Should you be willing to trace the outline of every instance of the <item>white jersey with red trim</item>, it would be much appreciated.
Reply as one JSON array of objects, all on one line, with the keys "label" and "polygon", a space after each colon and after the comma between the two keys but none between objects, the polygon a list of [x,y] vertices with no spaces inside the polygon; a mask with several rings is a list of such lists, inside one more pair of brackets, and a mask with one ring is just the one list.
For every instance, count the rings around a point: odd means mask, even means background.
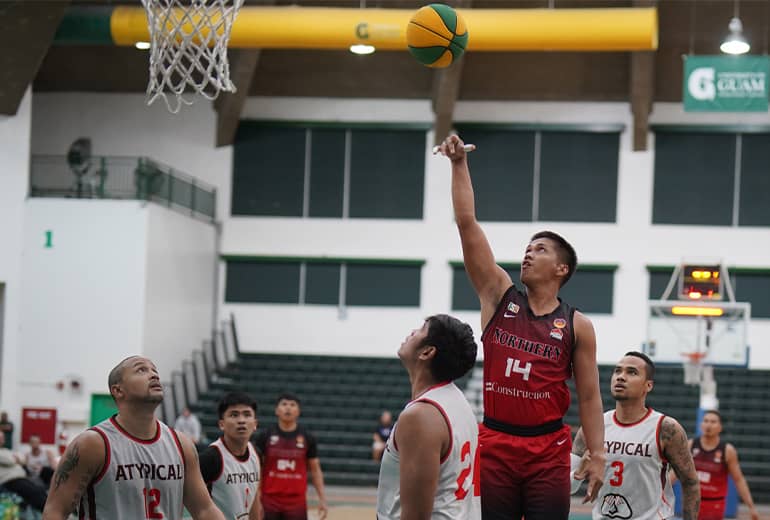
[{"label": "white jersey with red trim", "polygon": [[222,459],[222,470],[218,478],[211,482],[211,496],[216,505],[224,514],[226,519],[248,520],[250,511],[257,495],[260,472],[260,464],[258,456],[252,445],[248,442],[247,451],[248,455],[245,461],[232,453],[220,438],[210,445],[217,448]]},{"label": "white jersey with red trim", "polygon": [[[447,453],[440,463],[438,483],[434,498],[431,520],[479,520],[481,516],[480,500],[478,488],[478,425],[474,413],[462,392],[452,383],[445,383],[431,388],[415,400],[407,404],[405,409],[417,402],[425,402],[434,405],[443,415],[449,428],[451,444]],[[386,444],[381,463],[378,489],[377,512],[377,520],[397,520],[401,518],[400,482],[399,465],[400,456],[395,440],[398,424],[396,423]]]},{"label": "white jersey with red trim", "polygon": [[106,447],[105,463],[101,472],[89,485],[80,502],[79,519],[97,520],[127,520],[150,519],[180,520],[183,514],[183,496],[185,464],[181,446],[175,432],[162,422],[157,421],[157,433],[153,439],[144,440],[133,437],[120,426],[113,417],[91,428],[101,435]]},{"label": "white jersey with red trim", "polygon": [[660,449],[660,429],[664,415],[650,408],[647,414],[640,421],[630,424],[621,424],[616,419],[614,410],[605,412],[604,416],[606,456],[607,460],[603,486],[594,505],[592,515],[594,520],[614,519],[655,520],[674,518],[674,494],[667,476],[668,464]]}]

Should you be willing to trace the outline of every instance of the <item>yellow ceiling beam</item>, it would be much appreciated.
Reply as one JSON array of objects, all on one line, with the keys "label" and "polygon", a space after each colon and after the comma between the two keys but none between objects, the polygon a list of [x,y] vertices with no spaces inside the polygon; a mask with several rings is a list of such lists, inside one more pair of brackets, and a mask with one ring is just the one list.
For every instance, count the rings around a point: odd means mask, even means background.
[{"label": "yellow ceiling beam", "polygon": [[[466,21],[470,35],[468,51],[628,51],[655,50],[658,46],[658,17],[656,8],[587,8],[583,9],[457,9]],[[230,48],[320,49],[348,49],[350,45],[363,43],[375,46],[379,50],[404,50],[406,46],[406,27],[415,10],[399,9],[315,8],[290,6],[286,7],[245,7],[241,9],[233,26],[230,42]],[[115,7],[110,20],[112,39],[117,45],[132,45],[139,41],[150,41],[144,9],[135,7]]]}]

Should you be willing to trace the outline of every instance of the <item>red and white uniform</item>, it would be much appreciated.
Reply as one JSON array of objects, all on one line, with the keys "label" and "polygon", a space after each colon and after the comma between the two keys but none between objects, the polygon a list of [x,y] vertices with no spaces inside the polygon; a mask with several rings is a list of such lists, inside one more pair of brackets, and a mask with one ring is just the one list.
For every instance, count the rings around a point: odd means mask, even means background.
[{"label": "red and white uniform", "polygon": [[517,427],[532,427],[562,419],[570,404],[570,394],[566,382],[572,375],[572,357],[574,345],[573,318],[575,309],[563,302],[554,312],[544,316],[535,316],[529,308],[526,296],[513,286],[505,294],[482,336],[484,351],[484,406],[485,422],[493,422],[489,426],[495,429],[495,423]]},{"label": "red and white uniform", "polygon": [[161,422],[157,421],[157,433],[153,439],[143,440],[132,436],[119,425],[114,416],[91,428],[102,436],[106,451],[105,463],[101,472],[89,485],[80,502],[78,518],[91,520],[102,519],[119,520],[154,519],[181,520],[183,513],[183,497],[185,462],[181,445],[174,430]]},{"label": "red and white uniform", "polygon": [[[450,381],[431,388],[415,400],[407,404],[407,408],[418,402],[428,403],[436,407],[443,415],[449,430],[451,445],[440,463],[437,488],[434,497],[431,520],[480,520],[481,515],[479,495],[474,476],[479,467],[476,458],[478,447],[478,427],[474,413],[462,392]],[[400,457],[395,439],[396,424],[387,442],[380,469],[377,504],[377,520],[397,520],[401,518],[400,483]]]},{"label": "red and white uniform", "polygon": [[705,450],[702,445],[700,437],[693,439],[691,451],[700,484],[701,496],[701,505],[698,520],[721,520],[724,516],[728,486],[728,471],[726,459],[726,443],[720,440],[719,444],[711,450]]},{"label": "red and white uniform", "polygon": [[667,477],[668,464],[660,448],[660,428],[665,416],[649,407],[647,414],[639,421],[629,424],[619,423],[616,419],[614,410],[604,413],[606,461],[604,482],[593,508],[592,515],[594,520],[624,519],[653,520],[660,520],[674,517],[674,494]]}]

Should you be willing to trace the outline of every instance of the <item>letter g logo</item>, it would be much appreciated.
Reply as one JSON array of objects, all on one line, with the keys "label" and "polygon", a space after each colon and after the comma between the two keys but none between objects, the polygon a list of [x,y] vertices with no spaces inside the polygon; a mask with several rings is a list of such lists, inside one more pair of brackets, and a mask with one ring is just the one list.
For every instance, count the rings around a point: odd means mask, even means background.
[{"label": "letter g logo", "polygon": [[715,73],[715,69],[708,67],[694,69],[691,73],[688,79],[688,90],[691,96],[697,100],[713,100],[716,94],[715,81],[714,83]]}]

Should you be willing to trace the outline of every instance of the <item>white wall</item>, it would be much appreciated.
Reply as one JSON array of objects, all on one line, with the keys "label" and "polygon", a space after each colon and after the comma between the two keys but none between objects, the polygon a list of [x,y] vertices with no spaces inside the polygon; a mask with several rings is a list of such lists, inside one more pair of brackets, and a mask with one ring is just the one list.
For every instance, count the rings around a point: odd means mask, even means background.
[{"label": "white wall", "polygon": [[[21,262],[22,226],[24,215],[24,204],[29,182],[29,159],[32,93],[28,90],[23,99],[15,116],[0,116],[0,283],[5,284],[4,322],[0,328],[0,359],[2,366],[0,373],[0,409],[7,410],[12,421],[19,425],[20,411],[16,404],[17,388],[16,384],[19,343],[19,326],[22,288],[21,271]],[[17,443],[19,432],[15,433]]]},{"label": "white wall", "polygon": [[[231,151],[227,147],[215,148],[216,116],[210,103],[204,102],[185,107],[177,114],[170,114],[162,100],[146,107],[144,94],[129,94],[50,93],[35,95],[36,104],[32,116],[32,154],[65,155],[72,142],[80,136],[92,139],[92,154],[108,156],[142,156],[152,158],[210,184],[218,186],[229,186]],[[222,213],[229,191],[218,194],[217,206],[219,218],[227,213]]]},{"label": "white wall", "polygon": [[[451,273],[448,261],[461,259],[459,242],[452,220],[449,192],[449,167],[445,160],[431,155],[426,146],[425,217],[422,221],[391,221],[229,217],[231,148],[216,149],[212,146],[216,117],[206,101],[183,109],[181,118],[143,107],[141,96],[66,94],[38,94],[33,119],[33,151],[39,153],[64,153],[70,142],[81,135],[93,137],[96,154],[149,155],[219,186],[219,212],[223,227],[221,253],[232,254],[424,259],[420,309],[350,309],[346,320],[339,319],[336,309],[279,305],[221,305],[220,317],[235,312],[243,350],[391,356],[406,333],[428,314],[450,311]],[[458,102],[456,121],[543,123],[624,123],[619,161],[618,216],[616,224],[496,223],[483,225],[500,261],[519,261],[529,235],[546,227],[562,233],[575,245],[582,263],[619,264],[615,279],[613,316],[591,316],[597,329],[600,362],[612,362],[628,348],[637,347],[646,338],[647,264],[677,264],[683,256],[720,257],[729,265],[745,267],[770,267],[770,231],[766,228],[717,228],[651,225],[654,143],[652,134],[649,152],[631,151],[632,117],[627,103],[532,103]],[[432,122],[429,101],[249,98],[243,118],[315,121]],[[748,338],[753,347],[752,367],[770,367],[770,350],[762,343],[770,332],[770,320],[754,320]],[[653,122],[717,122],[690,114],[684,115],[677,105],[655,105]],[[478,329],[478,314],[458,313]],[[754,117],[750,122],[768,124],[768,117]],[[218,302],[223,302],[224,287],[220,283]]]},{"label": "white wall", "polygon": [[[32,198],[27,202],[25,214],[21,352],[18,362],[19,406],[57,406],[62,419],[87,418],[90,407],[90,393],[107,393],[107,375],[110,369],[126,356],[142,353],[143,310],[145,298],[147,213],[139,202],[125,201]],[[52,384],[74,374],[82,378],[83,387],[80,395],[57,391]],[[52,247],[45,248],[45,233],[52,230]]]},{"label": "white wall", "polygon": [[212,224],[203,222],[150,203],[146,208],[148,215],[146,238],[143,319],[144,324],[143,337],[144,353],[154,361],[167,381],[170,370],[180,370],[182,358],[189,359],[191,350],[200,348],[203,340],[210,337],[214,319],[217,256],[216,229]]}]

